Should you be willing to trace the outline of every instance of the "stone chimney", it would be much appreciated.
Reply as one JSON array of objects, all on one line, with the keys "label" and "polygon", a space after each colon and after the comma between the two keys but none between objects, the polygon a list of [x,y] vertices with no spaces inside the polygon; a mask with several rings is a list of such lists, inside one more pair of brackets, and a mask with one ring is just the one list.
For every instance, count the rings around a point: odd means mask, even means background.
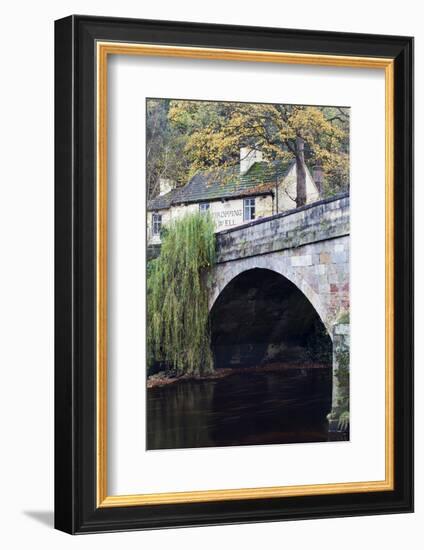
[{"label": "stone chimney", "polygon": [[165,178],[160,178],[159,181],[160,187],[159,196],[165,195],[167,193],[173,189],[175,185],[173,180]]},{"label": "stone chimney", "polygon": [[313,166],[312,172],[312,176],[317,188],[320,195],[322,195],[323,189],[323,184],[324,178],[323,169],[321,165],[317,164]]},{"label": "stone chimney", "polygon": [[249,147],[242,147],[240,150],[240,174],[242,175],[246,173],[251,167],[254,163],[263,161],[263,156],[261,151],[254,150]]}]

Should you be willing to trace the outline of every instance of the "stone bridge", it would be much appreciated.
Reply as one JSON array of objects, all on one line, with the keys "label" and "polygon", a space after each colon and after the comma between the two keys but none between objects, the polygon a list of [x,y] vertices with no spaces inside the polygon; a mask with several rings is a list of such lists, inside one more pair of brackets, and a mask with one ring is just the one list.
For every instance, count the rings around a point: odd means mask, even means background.
[{"label": "stone bridge", "polygon": [[[209,291],[209,302],[211,313],[229,284],[250,273],[256,273],[257,278],[280,275],[300,296],[300,292],[316,313],[331,339],[333,359],[333,416],[329,418],[335,418],[339,394],[336,374],[338,367],[338,355],[341,350],[348,350],[349,342],[349,258],[350,252],[349,195],[344,194],[264,219],[258,219],[247,224],[217,233],[217,262],[213,269]],[[293,316],[286,319],[285,330],[298,326]],[[245,316],[247,311],[243,305],[240,310],[240,316]],[[306,309],[301,307],[297,316],[304,316]],[[247,303],[248,297],[241,296],[239,303]],[[278,316],[268,317],[277,323]],[[289,308],[287,300],[281,307]],[[267,299],[272,301],[272,293]],[[276,285],[268,287],[277,289]],[[290,304],[296,303],[293,299]]]}]

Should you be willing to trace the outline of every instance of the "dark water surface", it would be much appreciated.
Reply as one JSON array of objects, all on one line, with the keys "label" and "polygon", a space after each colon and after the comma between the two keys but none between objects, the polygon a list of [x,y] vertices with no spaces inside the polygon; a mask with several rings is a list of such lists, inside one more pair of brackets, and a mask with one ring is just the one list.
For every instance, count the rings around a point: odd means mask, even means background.
[{"label": "dark water surface", "polygon": [[326,417],[331,408],[331,371],[326,368],[313,369],[294,368],[275,372],[244,372],[217,379],[180,381],[166,386],[147,389],[147,450],[222,446],[316,442],[328,440],[328,425]]}]

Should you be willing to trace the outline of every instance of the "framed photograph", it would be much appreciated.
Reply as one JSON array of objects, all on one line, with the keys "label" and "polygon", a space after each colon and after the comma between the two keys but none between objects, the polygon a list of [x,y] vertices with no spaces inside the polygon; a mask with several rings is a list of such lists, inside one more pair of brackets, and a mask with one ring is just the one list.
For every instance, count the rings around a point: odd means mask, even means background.
[{"label": "framed photograph", "polygon": [[76,16],[70,16],[55,23],[55,527],[72,534],[80,533],[405,512],[413,511],[413,206],[413,86],[413,38],[403,37]]}]

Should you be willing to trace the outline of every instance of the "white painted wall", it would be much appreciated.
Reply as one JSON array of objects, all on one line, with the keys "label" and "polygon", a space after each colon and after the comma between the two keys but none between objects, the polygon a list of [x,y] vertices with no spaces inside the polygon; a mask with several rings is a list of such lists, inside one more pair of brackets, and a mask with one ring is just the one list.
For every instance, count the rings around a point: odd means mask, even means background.
[{"label": "white painted wall", "polygon": [[[0,544],[6,549],[41,548],[45,550],[138,548],[215,550],[219,548],[241,547],[245,550],[254,550],[265,547],[328,550],[339,547],[348,550],[378,546],[386,550],[399,549],[418,550],[422,548],[424,513],[424,401],[416,400],[416,492],[416,514],[203,528],[72,537],[52,530],[53,478],[53,20],[71,13],[200,21],[358,32],[416,35],[416,96],[417,100],[416,151],[424,150],[424,105],[424,31],[421,5],[413,0],[377,2],[362,0],[351,2],[342,9],[339,3],[329,0],[304,0],[300,10],[297,5],[266,0],[261,2],[216,0],[212,3],[189,0],[178,2],[167,0],[140,3],[129,0],[72,0],[32,2],[17,0],[3,7],[2,50],[2,86],[0,90],[1,150],[5,152],[0,163],[1,198],[0,202],[1,268],[0,301],[1,366],[0,403],[2,442],[0,481],[2,495],[0,506],[1,529]],[[418,216],[416,223],[417,260],[416,265],[417,336],[424,334],[424,291],[421,282],[424,278],[424,216]],[[424,350],[418,344],[416,352],[416,387],[418,398],[424,385]],[[424,204],[424,187],[417,184],[416,204]],[[423,163],[417,163],[417,183],[424,180]]]},{"label": "white painted wall", "polygon": [[[215,223],[216,232],[247,223],[244,219],[244,198],[239,199],[217,200],[209,202],[209,211]],[[165,225],[180,218],[185,215],[195,213],[199,211],[199,203],[190,203],[182,205],[175,205],[168,209],[155,211],[162,215],[162,223]],[[255,209],[256,207],[255,219],[271,216],[274,212],[273,196],[269,195],[262,196],[250,197],[256,199]],[[152,212],[148,212],[147,221],[148,226],[147,237],[149,244],[156,244],[160,243],[160,236],[152,234]]]}]

